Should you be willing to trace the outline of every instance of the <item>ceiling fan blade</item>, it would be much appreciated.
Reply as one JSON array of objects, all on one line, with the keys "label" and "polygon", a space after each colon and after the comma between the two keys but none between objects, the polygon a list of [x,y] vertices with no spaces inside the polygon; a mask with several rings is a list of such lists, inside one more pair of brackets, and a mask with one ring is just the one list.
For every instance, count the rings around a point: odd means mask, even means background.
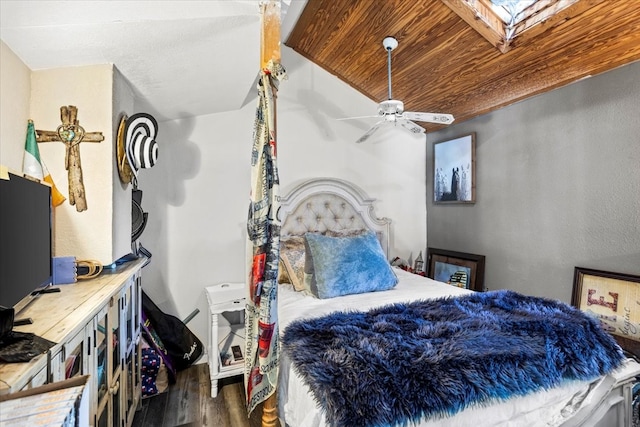
[{"label": "ceiling fan blade", "polygon": [[341,121],[358,119],[369,118],[376,118],[381,117],[378,115],[370,115],[366,116],[357,116],[353,117],[339,118],[335,120],[337,120]]},{"label": "ceiling fan blade", "polygon": [[[390,36],[383,39],[383,46],[387,52],[388,95],[388,99],[384,101],[380,102],[378,109],[379,116],[384,120],[378,122],[361,137],[356,142],[361,143],[367,140],[380,127],[385,124],[401,125],[405,129],[414,134],[423,134],[426,130],[421,126],[412,121],[428,122],[448,125],[454,121],[453,115],[444,113],[408,112],[404,112],[404,106],[403,102],[392,98],[391,73],[391,51],[397,47],[398,43],[396,39]],[[346,120],[368,118],[377,116],[362,116],[337,119],[340,120]]]},{"label": "ceiling fan blade", "polygon": [[410,120],[433,123],[442,124],[449,124],[455,120],[452,114],[438,113],[412,112],[404,112],[402,117]]},{"label": "ceiling fan blade", "polygon": [[366,141],[371,135],[377,131],[384,122],[382,121],[381,121],[377,123],[372,127],[363,135],[355,142],[357,143],[362,143]]},{"label": "ceiling fan blade", "polygon": [[396,122],[400,123],[400,125],[414,134],[420,134],[425,132],[424,128],[411,121],[407,120],[399,120]]}]

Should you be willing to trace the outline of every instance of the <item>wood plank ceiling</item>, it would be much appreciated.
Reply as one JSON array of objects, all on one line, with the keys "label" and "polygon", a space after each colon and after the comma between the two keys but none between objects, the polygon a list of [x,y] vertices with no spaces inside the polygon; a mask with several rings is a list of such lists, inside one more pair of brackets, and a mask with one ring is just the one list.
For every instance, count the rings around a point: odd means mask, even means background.
[{"label": "wood plank ceiling", "polygon": [[[452,113],[458,123],[529,97],[640,59],[640,0],[580,0],[577,15],[566,14],[562,19],[550,19],[537,25],[549,28],[537,28],[531,37],[522,36],[513,40],[508,51],[503,53],[453,11],[456,7],[474,0],[309,0],[285,44],[377,102],[387,99],[387,55],[381,43],[385,36],[394,36],[400,44],[392,53],[393,98],[404,102],[405,110]],[[439,129],[440,125],[421,123],[429,131]]]}]

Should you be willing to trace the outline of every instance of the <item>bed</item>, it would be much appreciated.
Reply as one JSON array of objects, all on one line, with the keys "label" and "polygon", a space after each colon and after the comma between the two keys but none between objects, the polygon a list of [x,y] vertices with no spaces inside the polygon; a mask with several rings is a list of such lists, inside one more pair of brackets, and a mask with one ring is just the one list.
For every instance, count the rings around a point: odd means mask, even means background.
[{"label": "bed", "polygon": [[[640,365],[624,356],[613,340],[600,329],[594,330],[590,320],[572,320],[578,310],[563,304],[504,291],[478,293],[439,282],[387,265],[390,257],[391,220],[375,216],[373,199],[357,186],[339,179],[321,178],[303,182],[282,199],[281,260],[278,296],[281,348],[278,388],[278,414],[282,425],[292,427],[318,427],[332,425],[496,426],[632,426],[631,394],[636,375],[640,375]],[[558,360],[533,361],[522,350],[509,352],[506,365],[497,367],[493,361],[476,363],[494,370],[487,373],[470,372],[449,361],[426,375],[418,375],[426,370],[410,371],[434,350],[430,363],[460,351],[479,351],[463,349],[479,338],[485,347],[512,349],[527,348],[532,331],[517,332],[526,340],[510,342],[512,336],[497,335],[493,343],[485,336],[469,335],[475,323],[452,324],[448,317],[455,311],[462,321],[486,316],[485,306],[498,307],[501,311],[509,310],[508,328],[520,327],[511,316],[520,315],[520,307],[530,307],[540,318],[537,328],[551,329],[541,345]],[[406,326],[413,332],[436,334],[436,341],[430,336],[427,343],[410,341],[398,331]],[[354,275],[363,274],[367,272],[365,288],[342,286]],[[335,259],[346,250],[359,252],[357,256],[341,264]],[[452,331],[466,337],[463,347],[449,340]],[[382,257],[387,264],[383,272],[375,262],[372,268],[368,260]],[[433,325],[442,320],[436,315],[444,316],[444,330],[431,331]],[[551,348],[553,341],[570,342],[570,348]],[[535,377],[546,371],[539,384],[531,380],[530,365]],[[589,334],[589,339],[567,339],[583,332]],[[389,342],[403,345],[393,354]],[[408,362],[398,355],[410,354]],[[498,380],[506,376],[512,377],[503,383]],[[376,372],[388,372],[380,378]],[[434,343],[443,343],[437,350]]]}]

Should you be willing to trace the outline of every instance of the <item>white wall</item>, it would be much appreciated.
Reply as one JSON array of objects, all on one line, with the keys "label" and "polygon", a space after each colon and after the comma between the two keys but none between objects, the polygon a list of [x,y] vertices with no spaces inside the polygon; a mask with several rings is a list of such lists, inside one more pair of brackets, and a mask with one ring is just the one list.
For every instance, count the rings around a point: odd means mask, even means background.
[{"label": "white wall", "polygon": [[[428,135],[428,216],[429,246],[439,248],[486,255],[485,285],[492,289],[512,289],[526,294],[553,297],[570,303],[575,266],[640,275],[640,61],[558,89]],[[472,205],[432,205],[432,143],[471,133],[477,132],[477,203]]]},{"label": "white wall", "polygon": [[[204,340],[206,328],[206,301],[203,288],[223,281],[244,282],[245,272],[244,257],[250,182],[250,155],[255,105],[253,101],[237,111],[161,123],[157,140],[161,149],[157,165],[141,174],[140,187],[144,192],[142,207],[150,213],[148,226],[139,241],[154,254],[151,263],[144,271],[144,289],[161,308],[184,319],[196,308],[201,311],[188,326]],[[407,258],[426,248],[426,229],[425,136],[416,137],[401,130],[380,133],[374,141],[362,145],[353,142],[377,120],[339,121],[335,118],[375,114],[377,103],[370,100],[289,49],[284,47],[282,60],[290,78],[281,83],[278,99],[278,162],[282,195],[303,180],[320,176],[345,179],[355,183],[376,199],[377,215],[392,218],[391,255]]]},{"label": "white wall", "polygon": [[130,116],[134,111],[135,96],[131,86],[116,66],[113,66],[112,114],[112,137],[109,144],[110,151],[111,173],[112,202],[111,228],[113,232],[113,242],[114,254],[124,255],[129,253],[131,247],[132,211],[131,194],[132,184],[123,184],[119,176],[117,164],[117,138],[120,121],[124,115]]}]

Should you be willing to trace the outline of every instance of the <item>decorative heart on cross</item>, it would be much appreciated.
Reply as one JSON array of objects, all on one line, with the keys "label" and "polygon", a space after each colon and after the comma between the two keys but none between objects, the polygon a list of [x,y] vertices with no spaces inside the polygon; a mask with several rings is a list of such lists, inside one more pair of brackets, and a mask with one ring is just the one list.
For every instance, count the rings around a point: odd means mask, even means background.
[{"label": "decorative heart on cross", "polygon": [[62,125],[58,126],[57,131],[58,137],[69,147],[73,146],[80,143],[84,138],[85,132],[81,125],[67,124],[69,125]]}]

